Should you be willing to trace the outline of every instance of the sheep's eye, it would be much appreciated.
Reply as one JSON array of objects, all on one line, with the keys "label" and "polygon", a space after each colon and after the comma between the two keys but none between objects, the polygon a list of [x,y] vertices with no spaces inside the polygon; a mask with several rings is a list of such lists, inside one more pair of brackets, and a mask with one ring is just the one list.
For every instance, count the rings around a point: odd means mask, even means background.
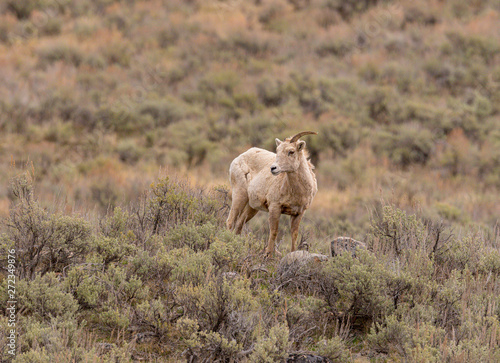
[{"label": "sheep's eye", "polygon": [[289,151],[288,154],[288,156],[290,156],[294,154],[294,151]]}]

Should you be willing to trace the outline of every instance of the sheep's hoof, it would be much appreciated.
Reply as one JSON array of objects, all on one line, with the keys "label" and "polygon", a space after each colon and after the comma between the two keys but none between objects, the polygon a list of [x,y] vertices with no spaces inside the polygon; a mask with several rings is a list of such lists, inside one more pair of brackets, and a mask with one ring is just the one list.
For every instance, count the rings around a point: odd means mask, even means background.
[{"label": "sheep's hoof", "polygon": [[270,259],[276,257],[276,256],[278,257],[282,256],[281,252],[280,252],[276,249],[273,251],[272,252],[266,248],[265,253],[265,257],[266,259]]}]

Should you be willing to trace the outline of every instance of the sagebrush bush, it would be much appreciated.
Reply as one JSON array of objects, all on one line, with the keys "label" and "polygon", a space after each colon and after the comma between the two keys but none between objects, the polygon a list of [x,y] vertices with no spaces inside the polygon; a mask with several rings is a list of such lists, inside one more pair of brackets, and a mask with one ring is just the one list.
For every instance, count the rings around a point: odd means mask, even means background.
[{"label": "sagebrush bush", "polygon": [[356,13],[365,11],[369,8],[376,5],[380,0],[370,0],[356,1],[352,1],[326,0],[326,6],[339,12],[343,18],[347,19],[347,20],[351,18]]},{"label": "sagebrush bush", "polygon": [[376,143],[374,145],[374,151],[377,153],[381,152],[387,155],[392,162],[399,167],[406,168],[413,164],[420,164],[425,165],[431,156],[433,151],[433,143],[434,135],[429,130],[421,128],[417,124],[412,127],[405,125],[389,132],[385,131],[378,134]]},{"label": "sagebrush bush", "polygon": [[319,340],[316,344],[317,353],[325,357],[329,358],[332,362],[337,363],[350,362],[352,361],[344,340],[338,336],[333,337],[335,338]]},{"label": "sagebrush bush", "polygon": [[425,227],[422,221],[418,219],[415,214],[409,215],[404,211],[389,205],[383,207],[382,215],[376,217],[379,217],[373,220],[372,227],[374,236],[378,237],[379,247],[386,253],[393,252],[398,256],[406,252],[417,250],[430,251],[426,245]]},{"label": "sagebrush bush", "polygon": [[31,14],[35,9],[40,8],[42,1],[40,0],[19,0],[21,1],[13,0],[7,0],[6,3],[7,9],[12,12],[16,15],[18,19],[24,19],[29,18]]},{"label": "sagebrush bush", "polygon": [[94,361],[99,358],[97,346],[93,346],[95,342],[94,338],[88,333],[83,330],[85,324],[80,325],[73,319],[66,320],[59,317],[55,317],[47,322],[41,322],[34,318],[22,318],[20,321],[22,327],[22,331],[18,353],[13,362],[25,363],[32,362],[45,362],[80,361]]},{"label": "sagebrush bush", "polygon": [[64,320],[72,320],[79,306],[77,302],[70,293],[66,292],[55,273],[51,272],[42,276],[38,275],[32,280],[20,280],[17,286],[17,295],[20,305],[24,308],[26,313],[39,320],[48,321],[55,317],[59,317]]},{"label": "sagebrush bush", "polygon": [[[56,212],[52,213],[42,208],[35,199],[31,175],[27,173],[19,178],[12,181],[11,186],[11,192],[17,199],[11,210],[7,231],[2,238],[2,247],[6,249],[15,247],[17,252],[17,266],[19,278],[34,279],[37,274],[43,275],[49,272],[61,272],[65,266],[80,261],[88,250],[88,246],[91,234],[90,224],[82,218],[63,215]],[[5,259],[7,254],[3,254]]]},{"label": "sagebrush bush", "polygon": [[279,324],[272,327],[269,331],[268,336],[262,336],[257,339],[255,349],[249,358],[249,362],[262,363],[269,363],[283,360],[288,356],[287,352],[288,348],[288,337],[289,331],[287,325]]},{"label": "sagebrush bush", "polygon": [[77,47],[73,45],[65,43],[55,43],[39,49],[38,54],[40,63],[42,66],[46,66],[58,61],[62,61],[66,63],[70,64],[76,67],[80,66],[84,58],[84,53]]},{"label": "sagebrush bush", "polygon": [[286,101],[286,93],[283,85],[280,81],[269,79],[262,79],[257,85],[257,94],[261,102],[267,107],[272,107],[280,105]]},{"label": "sagebrush bush", "polygon": [[147,100],[141,104],[139,110],[139,114],[144,115],[150,115],[153,119],[155,127],[163,127],[167,126],[171,123],[179,121],[185,117],[187,113],[188,109],[181,104],[179,100],[168,99],[163,101],[155,100]]},{"label": "sagebrush bush", "polygon": [[360,255],[355,258],[349,255],[345,254],[325,263],[320,273],[318,284],[319,292],[335,314],[349,316],[356,318],[376,320],[391,310],[393,298],[390,294],[389,284],[392,278],[391,271],[387,268],[371,253],[367,251],[358,251]]}]

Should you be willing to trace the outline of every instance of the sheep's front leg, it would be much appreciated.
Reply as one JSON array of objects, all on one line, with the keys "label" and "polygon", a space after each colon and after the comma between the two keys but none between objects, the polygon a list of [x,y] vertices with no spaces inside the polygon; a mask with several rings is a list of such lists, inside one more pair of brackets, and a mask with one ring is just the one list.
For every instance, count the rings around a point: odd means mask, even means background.
[{"label": "sheep's front leg", "polygon": [[292,239],[291,250],[292,252],[296,250],[296,243],[298,236],[299,228],[303,213],[299,214],[291,217],[290,222],[291,220],[291,231]]},{"label": "sheep's front leg", "polygon": [[279,221],[281,214],[281,206],[269,206],[269,222],[270,232],[267,247],[265,252],[267,256],[271,257],[274,256],[275,248],[275,242],[277,237],[279,225]]}]

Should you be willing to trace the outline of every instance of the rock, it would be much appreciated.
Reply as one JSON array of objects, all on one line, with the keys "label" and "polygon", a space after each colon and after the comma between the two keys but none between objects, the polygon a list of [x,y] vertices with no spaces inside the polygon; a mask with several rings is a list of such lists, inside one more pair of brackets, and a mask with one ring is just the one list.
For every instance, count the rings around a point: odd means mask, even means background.
[{"label": "rock", "polygon": [[303,353],[293,353],[288,355],[288,357],[286,361],[288,363],[331,363],[332,361],[328,358],[311,354]]},{"label": "rock", "polygon": [[338,237],[331,242],[331,253],[332,257],[340,255],[346,251],[350,253],[355,257],[357,249],[366,249],[366,244],[362,242],[349,237]]}]

